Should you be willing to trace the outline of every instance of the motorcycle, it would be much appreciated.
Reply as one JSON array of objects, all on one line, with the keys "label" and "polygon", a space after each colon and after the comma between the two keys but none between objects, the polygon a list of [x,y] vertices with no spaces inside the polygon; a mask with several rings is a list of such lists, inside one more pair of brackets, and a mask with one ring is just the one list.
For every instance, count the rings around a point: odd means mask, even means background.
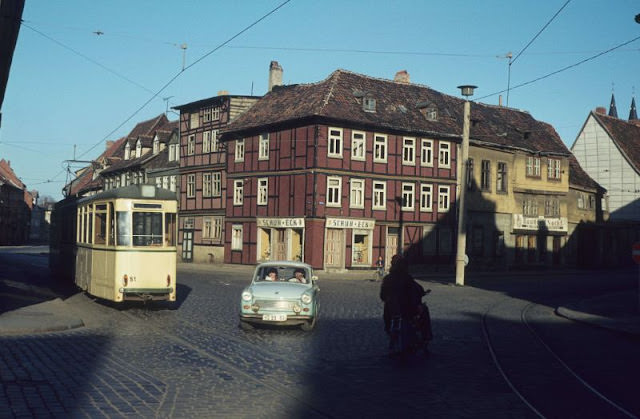
[{"label": "motorcycle", "polygon": [[[429,309],[426,303],[422,302],[417,308],[416,314],[408,319],[404,319],[399,315],[392,316],[390,328],[390,341],[389,348],[391,357],[399,356],[403,357],[414,354],[421,350],[428,356],[428,344],[433,338],[431,326],[431,322]],[[423,293],[423,297],[430,293],[430,288]]]}]

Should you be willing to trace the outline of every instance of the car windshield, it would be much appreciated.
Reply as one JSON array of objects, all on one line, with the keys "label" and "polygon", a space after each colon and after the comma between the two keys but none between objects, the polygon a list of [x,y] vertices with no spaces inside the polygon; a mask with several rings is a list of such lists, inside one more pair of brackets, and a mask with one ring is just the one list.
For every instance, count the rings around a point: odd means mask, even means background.
[{"label": "car windshield", "polygon": [[[301,267],[287,266],[267,266],[259,268],[256,274],[255,282],[264,282],[283,281],[290,282],[309,283],[309,279],[311,276],[309,270]],[[302,276],[296,276],[296,271],[302,272]]]}]

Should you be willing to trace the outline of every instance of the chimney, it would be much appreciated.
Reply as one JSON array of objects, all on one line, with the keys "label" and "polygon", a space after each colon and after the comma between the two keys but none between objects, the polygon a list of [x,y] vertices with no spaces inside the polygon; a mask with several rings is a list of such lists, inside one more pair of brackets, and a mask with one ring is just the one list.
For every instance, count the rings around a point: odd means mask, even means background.
[{"label": "chimney", "polygon": [[230,93],[226,90],[222,90],[218,91],[217,95],[220,96],[228,96],[229,94]]},{"label": "chimney", "polygon": [[602,115],[606,115],[606,108],[600,106],[595,109],[595,113]]},{"label": "chimney", "polygon": [[410,78],[409,74],[406,70],[403,70],[399,71],[395,74],[394,81],[399,83],[406,84],[410,84]]},{"label": "chimney", "polygon": [[282,80],[283,70],[277,61],[271,61],[269,70],[268,91],[271,92],[274,86],[282,86]]},{"label": "chimney", "polygon": [[114,142],[115,141],[109,140],[106,141],[106,145],[105,149],[107,150],[111,147],[113,146]]},{"label": "chimney", "polygon": [[499,102],[498,106],[501,107],[503,106],[502,101],[502,95],[499,95]]}]

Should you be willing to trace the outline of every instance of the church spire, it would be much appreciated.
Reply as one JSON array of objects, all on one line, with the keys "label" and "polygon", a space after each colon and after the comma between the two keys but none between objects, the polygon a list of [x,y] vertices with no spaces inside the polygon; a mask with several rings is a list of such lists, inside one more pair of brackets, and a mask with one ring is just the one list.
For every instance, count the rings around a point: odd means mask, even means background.
[{"label": "church spire", "polygon": [[618,118],[614,95],[612,92],[612,94],[609,111],[608,115],[613,117]]},{"label": "church spire", "polygon": [[636,120],[638,119],[636,111],[635,97],[632,98],[632,99],[630,111],[628,120],[631,121]]}]

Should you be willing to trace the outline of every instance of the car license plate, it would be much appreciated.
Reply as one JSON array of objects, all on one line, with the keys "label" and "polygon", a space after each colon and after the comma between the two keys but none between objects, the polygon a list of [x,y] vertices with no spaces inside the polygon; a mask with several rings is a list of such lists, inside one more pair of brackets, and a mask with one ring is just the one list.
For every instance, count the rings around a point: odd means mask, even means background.
[{"label": "car license plate", "polygon": [[263,314],[263,321],[286,321],[287,319],[287,315],[285,314]]}]

